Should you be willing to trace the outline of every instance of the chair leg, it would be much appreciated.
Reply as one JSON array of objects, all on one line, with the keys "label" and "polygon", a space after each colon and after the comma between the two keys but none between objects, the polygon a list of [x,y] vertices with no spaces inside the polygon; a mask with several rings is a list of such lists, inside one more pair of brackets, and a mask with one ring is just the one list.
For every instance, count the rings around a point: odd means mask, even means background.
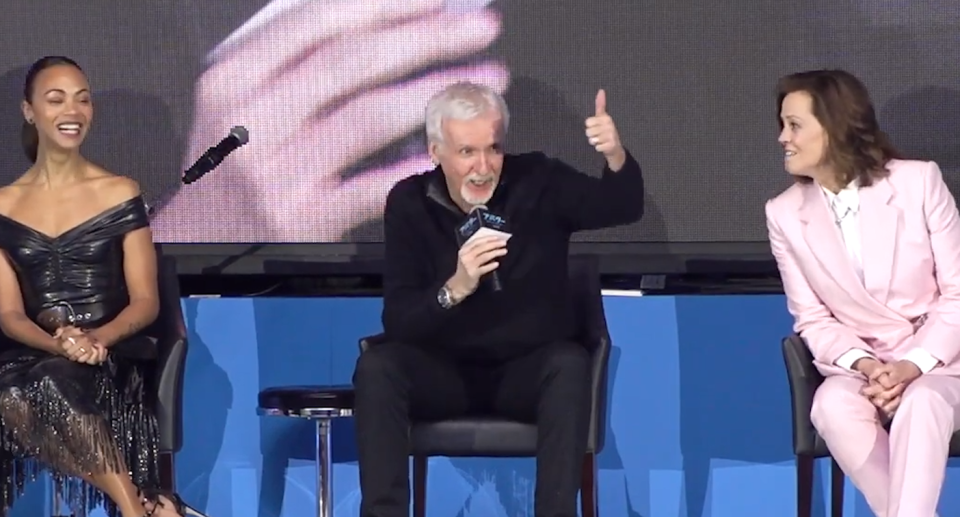
[{"label": "chair leg", "polygon": [[582,466],[580,495],[581,505],[581,517],[597,517],[599,512],[598,510],[597,489],[597,470],[596,453],[589,452],[584,455]]},{"label": "chair leg", "polygon": [[428,457],[415,455],[413,458],[413,517],[425,517],[426,513],[426,490],[428,463]]},{"label": "chair leg", "polygon": [[797,517],[811,517],[812,511],[812,504],[814,473],[814,457],[806,455],[797,455],[796,460],[797,503]]},{"label": "chair leg", "polygon": [[844,487],[845,475],[835,460],[831,457],[831,517],[842,517],[843,511]]}]

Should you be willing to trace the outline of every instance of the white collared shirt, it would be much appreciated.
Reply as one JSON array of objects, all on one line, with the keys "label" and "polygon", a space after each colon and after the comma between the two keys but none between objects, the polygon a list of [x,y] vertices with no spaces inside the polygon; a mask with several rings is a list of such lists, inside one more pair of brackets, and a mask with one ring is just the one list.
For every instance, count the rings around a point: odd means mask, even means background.
[{"label": "white collared shirt", "polygon": [[[844,244],[854,270],[862,284],[864,280],[860,220],[860,200],[858,183],[854,180],[838,193],[834,193],[825,188],[821,187],[835,223],[840,231]],[[939,361],[922,348],[913,348],[902,359],[915,363],[922,373],[926,373],[933,369]],[[865,350],[859,349],[851,349],[836,360],[836,365],[851,371],[854,363],[861,358],[874,356]]]}]

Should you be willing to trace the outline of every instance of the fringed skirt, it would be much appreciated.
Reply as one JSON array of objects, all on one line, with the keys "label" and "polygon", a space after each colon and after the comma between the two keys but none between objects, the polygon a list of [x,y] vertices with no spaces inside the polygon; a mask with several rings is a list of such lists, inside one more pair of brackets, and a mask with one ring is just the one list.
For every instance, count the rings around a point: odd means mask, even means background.
[{"label": "fringed skirt", "polygon": [[152,363],[130,359],[111,353],[105,363],[95,367],[21,346],[0,353],[0,494],[0,515],[4,515],[22,493],[27,482],[34,480],[42,470],[49,470],[53,476],[61,498],[80,517],[103,503],[109,515],[116,517],[120,513],[111,500],[87,482],[91,474],[127,471],[138,488],[154,488],[158,487],[158,430],[155,414],[155,391],[150,376]]}]

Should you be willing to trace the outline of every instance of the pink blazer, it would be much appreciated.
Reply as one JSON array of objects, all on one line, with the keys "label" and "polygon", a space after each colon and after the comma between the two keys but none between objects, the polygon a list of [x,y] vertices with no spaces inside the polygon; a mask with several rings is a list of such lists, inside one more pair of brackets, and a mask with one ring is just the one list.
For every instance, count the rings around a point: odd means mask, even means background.
[{"label": "pink blazer", "polygon": [[770,245],[779,268],[790,313],[795,317],[794,330],[807,340],[818,369],[825,375],[857,375],[835,365],[835,360],[852,348],[864,349],[886,362],[900,359],[910,350],[919,346],[945,365],[932,370],[930,374],[960,375],[960,220],[955,200],[946,187],[939,167],[933,162],[895,160],[888,163],[889,177],[859,190],[862,257],[864,280],[861,284],[824,195],[817,184],[795,184],[765,204]]}]

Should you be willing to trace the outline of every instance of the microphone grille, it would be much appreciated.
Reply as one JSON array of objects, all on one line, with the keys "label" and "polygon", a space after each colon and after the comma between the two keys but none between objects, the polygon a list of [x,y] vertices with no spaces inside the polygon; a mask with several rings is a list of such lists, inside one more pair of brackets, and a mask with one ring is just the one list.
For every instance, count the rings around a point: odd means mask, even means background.
[{"label": "microphone grille", "polygon": [[230,134],[235,137],[236,137],[240,145],[245,145],[249,140],[249,135],[248,131],[245,127],[241,126],[236,126],[231,129]]}]

